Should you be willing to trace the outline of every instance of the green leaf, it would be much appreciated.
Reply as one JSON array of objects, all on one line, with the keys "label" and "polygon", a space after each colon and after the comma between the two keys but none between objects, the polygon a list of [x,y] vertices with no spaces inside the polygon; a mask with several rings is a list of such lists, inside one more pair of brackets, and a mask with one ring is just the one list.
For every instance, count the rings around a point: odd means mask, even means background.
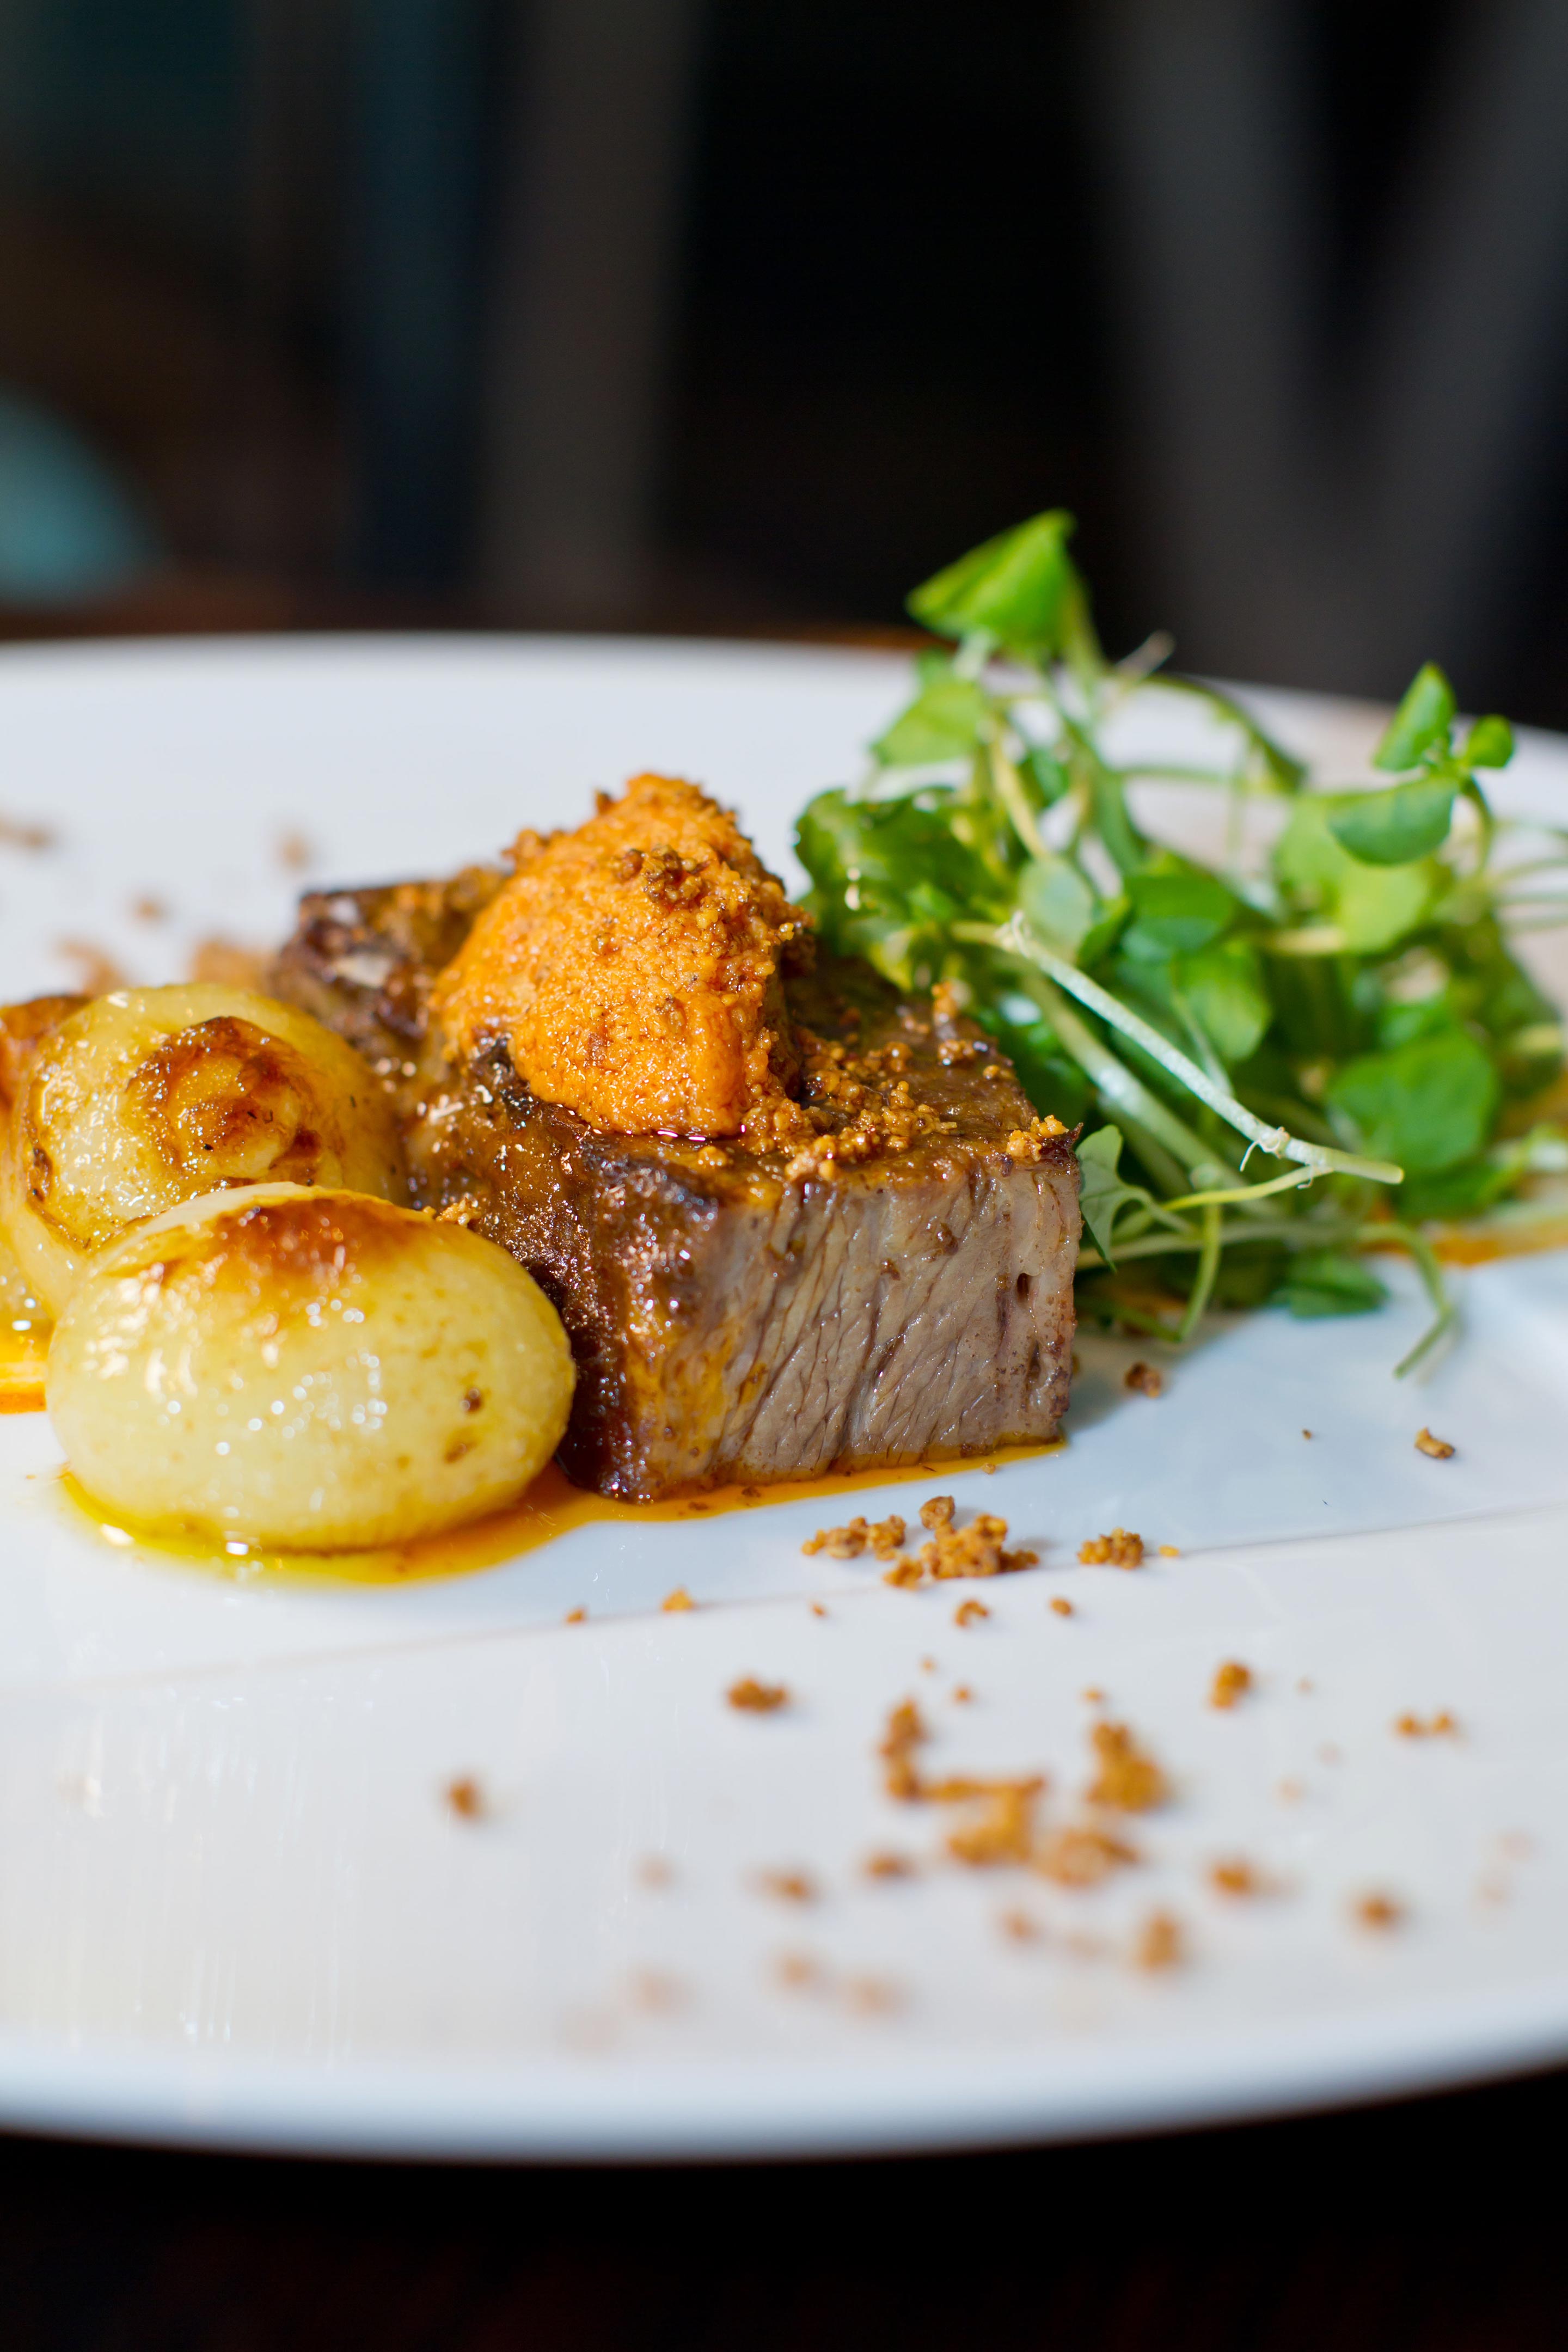
[{"label": "green leaf", "polygon": [[1235,919],[1238,901],[1216,877],[1197,872],[1133,875],[1126,885],[1134,915],[1121,939],[1122,952],[1137,960],[1152,961],[1196,952],[1219,936]]},{"label": "green leaf", "polygon": [[1190,1010],[1223,1060],[1231,1066],[1247,1061],[1257,1049],[1270,1023],[1272,1008],[1257,953],[1245,940],[1228,939],[1216,941],[1194,955],[1181,959],[1174,967],[1174,981]]},{"label": "green leaf", "polygon": [[1373,764],[1385,772],[1399,772],[1410,770],[1434,747],[1446,748],[1456,712],[1455,696],[1444,672],[1434,664],[1426,664],[1417,672],[1374,753]]},{"label": "green leaf", "polygon": [[1467,768],[1503,768],[1511,760],[1515,747],[1511,727],[1506,719],[1494,714],[1479,718],[1469,730],[1459,755],[1461,764]]},{"label": "green leaf", "polygon": [[1056,951],[1072,959],[1097,919],[1100,905],[1091,886],[1065,856],[1054,854],[1028,861],[1018,879],[1018,901],[1028,922]]},{"label": "green leaf", "polygon": [[1034,746],[1018,761],[1020,772],[1031,780],[1039,792],[1043,805],[1050,807],[1064,797],[1070,789],[1070,776],[1063,762],[1050,751],[1041,746]]},{"label": "green leaf", "polygon": [[1066,550],[1075,521],[1065,510],[1054,509],[984,543],[933,576],[910,594],[907,606],[915,618],[936,634],[956,639],[983,630],[1008,649],[1038,656],[1060,651],[1074,618],[1074,608],[1085,603],[1082,583]]},{"label": "green leaf", "polygon": [[1451,1028],[1412,1041],[1388,1052],[1360,1056],[1345,1065],[1330,1083],[1326,1098],[1331,1109],[1351,1121],[1371,1152],[1397,1161],[1409,1175],[1424,1175],[1452,1167],[1479,1154],[1488,1141],[1500,1096],[1500,1085],[1494,1061],[1467,1030]]},{"label": "green leaf", "polygon": [[871,746],[872,756],[883,766],[922,766],[971,754],[990,710],[989,698],[978,683],[949,674],[930,684]]},{"label": "green leaf", "polygon": [[1429,908],[1441,869],[1420,864],[1388,868],[1367,866],[1343,849],[1328,828],[1331,796],[1307,793],[1297,798],[1289,822],[1274,849],[1277,878],[1321,918],[1341,929],[1346,951],[1373,954],[1387,950],[1421,924]]},{"label": "green leaf", "polygon": [[1118,1171],[1123,1137],[1117,1128],[1108,1125],[1081,1139],[1076,1150],[1080,1171],[1080,1204],[1083,1220],[1107,1265],[1114,1264],[1112,1250],[1116,1217],[1124,1206],[1142,1203],[1147,1197],[1143,1192],[1126,1183]]},{"label": "green leaf", "polygon": [[1332,795],[1328,802],[1327,825],[1336,841],[1359,863],[1380,866],[1405,866],[1429,856],[1442,845],[1449,832],[1458,785],[1453,781],[1418,776],[1410,782],[1379,791]]},{"label": "green leaf", "polygon": [[1308,1318],[1372,1312],[1386,1303],[1388,1289],[1361,1257],[1341,1251],[1324,1250],[1300,1253],[1290,1260],[1283,1281],[1274,1296],[1298,1318]]},{"label": "green leaf", "polygon": [[962,917],[997,919],[1009,911],[1009,897],[983,859],[961,839],[953,827],[959,796],[949,787],[931,787],[891,801],[857,801],[839,789],[818,794],[805,806],[796,826],[796,850],[815,886],[807,902],[827,945],[840,952],[863,954],[900,986],[915,986],[920,970],[938,971],[947,946],[947,926]]}]

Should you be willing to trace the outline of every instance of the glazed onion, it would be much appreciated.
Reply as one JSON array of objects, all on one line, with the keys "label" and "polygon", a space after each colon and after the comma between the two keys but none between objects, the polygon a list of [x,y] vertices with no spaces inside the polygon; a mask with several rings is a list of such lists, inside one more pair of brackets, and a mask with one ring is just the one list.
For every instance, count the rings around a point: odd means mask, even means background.
[{"label": "glazed onion", "polygon": [[10,1137],[0,1165],[0,1220],[28,1284],[58,1316],[89,1256],[130,1224],[210,1191],[271,1181],[345,1187],[395,1202],[406,1197],[403,1154],[389,1100],[359,1055],[310,1015],[251,992],[212,983],[117,991],[83,1005],[44,1037],[32,1054],[12,1107]]},{"label": "glazed onion", "polygon": [[149,1531],[181,1531],[291,1549],[329,1550],[408,1542],[514,1502],[553,1452],[564,1430],[574,1381],[570,1349],[557,1314],[528,1274],[496,1244],[457,1225],[349,1192],[282,1184],[210,1195],[175,1207],[129,1233],[87,1265],[54,1334],[47,1368],[47,1410],[72,1471],[95,1499]]}]

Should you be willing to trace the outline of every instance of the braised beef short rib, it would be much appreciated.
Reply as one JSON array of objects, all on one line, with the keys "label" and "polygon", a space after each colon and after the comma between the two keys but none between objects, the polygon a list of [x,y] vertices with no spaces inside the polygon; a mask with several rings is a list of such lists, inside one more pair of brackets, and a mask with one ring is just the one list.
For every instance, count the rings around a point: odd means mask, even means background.
[{"label": "braised beef short rib", "polygon": [[633,1501],[721,1482],[768,1482],[962,1456],[1053,1436],[1068,1400],[1079,1213],[1071,1136],[1045,1133],[1006,1063],[975,1026],[924,999],[903,1000],[864,964],[828,961],[788,988],[791,1011],[823,1043],[829,1087],[837,1066],[912,1113],[909,1144],[854,1165],[660,1137],[608,1134],[531,1093],[499,1046],[454,1069],[426,1033],[429,987],[502,878],[478,869],[447,883],[309,894],[271,979],[275,992],[313,1013],[363,1051],[403,1102],[416,1200],[496,1239],[532,1273],[560,1310],[578,1360],[578,1393],[559,1460],[575,1483]]}]

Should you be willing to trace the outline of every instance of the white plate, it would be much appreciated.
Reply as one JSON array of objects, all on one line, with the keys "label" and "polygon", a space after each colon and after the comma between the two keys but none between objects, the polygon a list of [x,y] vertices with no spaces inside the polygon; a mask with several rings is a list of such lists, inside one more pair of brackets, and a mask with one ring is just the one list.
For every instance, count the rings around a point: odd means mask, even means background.
[{"label": "white plate", "polygon": [[[801,1555],[802,1536],[837,1511],[802,1500],[700,1521],[593,1524],[487,1572],[402,1587],[242,1584],[104,1544],[61,1512],[44,1422],[0,1421],[0,2116],[11,2123],[283,2147],[530,2155],[759,2154],[1002,2141],[1228,2116],[1453,2081],[1568,2055],[1565,1657],[1568,1654],[1568,1258],[1536,1258],[1464,1278],[1465,1342],[1417,1384],[1390,1377],[1421,1313],[1406,1283],[1383,1316],[1303,1327],[1268,1313],[1216,1331],[1152,1403],[1121,1389],[1127,1348],[1089,1345],[1065,1453],[939,1481],[1043,1545],[1042,1568],[983,1588],[989,1618],[957,1630],[954,1592],[891,1592],[866,1565]],[[278,844],[302,831],[315,877],[345,882],[448,869],[648,765],[690,772],[740,805],[766,854],[787,866],[790,817],[813,789],[846,776],[901,691],[902,665],[879,656],[471,639],[11,652],[0,657],[1,813],[58,826],[53,854],[0,847],[0,992],[15,996],[68,980],[57,943],[89,940],[148,980],[176,975],[199,936],[279,937],[297,886]],[[1058,1814],[1085,1780],[1091,1686],[1162,1756],[1177,1801],[1135,1828],[1145,1860],[1090,1893],[939,1862],[944,1818],[884,1797],[874,1751],[889,1705],[918,1693],[933,1726],[932,1769],[1047,1772]],[[1372,721],[1351,707],[1270,698],[1276,723],[1347,773]],[[1076,1565],[1077,1544],[1119,1521],[1180,1549],[1134,1575]],[[1510,789],[1522,806],[1568,803],[1568,746],[1530,738]],[[1130,1941],[1155,1908],[1180,1915],[1190,1962],[1154,1977],[1128,1966]],[[765,1718],[734,1712],[721,1693],[746,1672],[788,1684],[795,1704]],[[1228,1901],[1208,1888],[1207,1865],[1237,1852],[1271,1876],[1271,1895]],[[1215,1665],[1234,1656],[1254,1668],[1258,1688],[1228,1714],[1205,1704]],[[1380,1935],[1352,1925],[1350,1905],[1373,1889],[1398,1896],[1405,1922]],[[1463,1738],[1399,1738],[1394,1717],[1447,1708]],[[463,1773],[483,1784],[490,1816],[466,1823],[441,1795]],[[921,1859],[914,1880],[873,1883],[860,1865],[889,1846]],[[819,1885],[811,1904],[759,1892],[759,1874],[805,1869]],[[857,1494],[854,1510],[910,1509],[926,1485]],[[1422,1422],[1458,1443],[1447,1464],[1413,1451]],[[681,1616],[656,1605],[679,1582],[704,1605]],[[143,893],[174,909],[162,927],[130,912]]]}]

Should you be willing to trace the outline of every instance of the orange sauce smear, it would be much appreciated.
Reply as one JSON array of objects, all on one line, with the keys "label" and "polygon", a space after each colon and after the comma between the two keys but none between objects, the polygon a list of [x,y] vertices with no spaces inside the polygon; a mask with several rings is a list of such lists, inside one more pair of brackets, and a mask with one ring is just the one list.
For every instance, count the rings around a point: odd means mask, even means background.
[{"label": "orange sauce smear", "polygon": [[834,1475],[815,1480],[767,1486],[727,1486],[647,1504],[624,1503],[578,1488],[552,1462],[515,1507],[463,1527],[402,1545],[352,1551],[306,1552],[235,1542],[230,1548],[197,1532],[143,1529],[99,1502],[65,1469],[59,1475],[58,1492],[68,1513],[116,1549],[196,1566],[241,1582],[268,1580],[382,1585],[468,1574],[509,1562],[585,1524],[688,1521],[805,1500],[837,1501],[862,1491],[1061,1452],[1064,1439],[1046,1444],[1022,1444],[981,1456],[926,1458],[914,1465]]},{"label": "orange sauce smear", "polygon": [[26,1413],[45,1410],[44,1382],[49,1327],[41,1329],[24,1333],[12,1330],[0,1331],[0,1413]]}]

